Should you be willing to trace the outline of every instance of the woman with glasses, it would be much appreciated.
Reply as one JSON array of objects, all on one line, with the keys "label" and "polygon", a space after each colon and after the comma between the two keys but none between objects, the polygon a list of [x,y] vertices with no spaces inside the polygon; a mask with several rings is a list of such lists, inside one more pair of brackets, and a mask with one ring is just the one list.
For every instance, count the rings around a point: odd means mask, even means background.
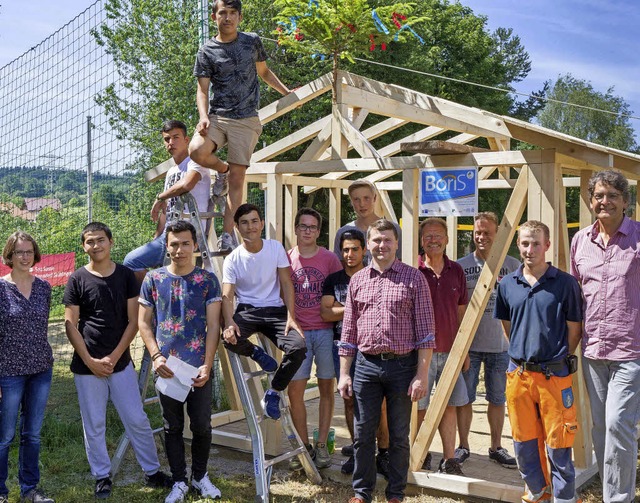
[{"label": "woman with glasses", "polygon": [[8,274],[0,279],[0,503],[7,503],[9,491],[7,487],[9,449],[15,435],[16,424],[20,416],[20,441],[18,478],[21,492],[21,502],[54,503],[53,499],[46,497],[38,485],[40,481],[39,465],[40,433],[52,378],[53,354],[47,339],[48,320],[52,289],[48,283],[32,275],[31,268],[40,261],[41,256],[36,241],[28,234],[18,231],[8,238],[2,254],[3,262],[12,269]]}]

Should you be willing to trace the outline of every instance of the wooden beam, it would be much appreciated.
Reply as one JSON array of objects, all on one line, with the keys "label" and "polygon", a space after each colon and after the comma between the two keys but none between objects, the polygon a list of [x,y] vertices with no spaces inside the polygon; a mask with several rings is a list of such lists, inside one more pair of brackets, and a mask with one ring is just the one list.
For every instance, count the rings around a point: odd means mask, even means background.
[{"label": "wooden beam", "polygon": [[[341,134],[358,153],[362,157],[371,157],[378,158],[382,157],[360,130],[359,131],[354,123],[353,123],[340,112],[340,107],[337,110],[337,121]],[[347,145],[340,157],[346,157],[349,149]]]},{"label": "wooden beam", "polygon": [[423,156],[417,155],[418,156],[374,159],[364,159],[360,158],[352,159],[335,159],[323,161],[312,161],[306,162],[292,161],[256,163],[247,170],[251,174],[259,173],[268,174],[303,173],[307,174],[320,173],[325,173],[335,171],[350,172],[367,171],[390,170],[397,170],[421,168],[427,158]]},{"label": "wooden beam", "polygon": [[522,500],[523,486],[516,486],[465,476],[460,476],[445,474],[435,473],[428,473],[424,471],[410,471],[408,475],[408,482],[420,487],[449,493],[453,493],[472,498],[481,498],[484,500],[495,502],[509,502],[518,503]]},{"label": "wooden beam", "polygon": [[395,211],[392,204],[391,200],[387,191],[378,189],[379,201],[381,206],[382,212],[382,216],[388,220],[392,221],[397,223],[398,221]]},{"label": "wooden beam", "polygon": [[546,149],[542,154],[541,162],[529,165],[529,184],[527,214],[527,218],[541,221],[549,227],[551,245],[546,254],[546,259],[556,266],[559,265],[560,236],[558,222],[558,211],[560,204],[561,170],[555,162],[555,151]]},{"label": "wooden beam", "polygon": [[266,196],[267,200],[266,217],[266,235],[267,239],[273,239],[282,242],[283,189],[282,175],[278,174],[267,174],[267,185]]},{"label": "wooden beam", "polygon": [[[390,157],[399,153],[401,142],[406,141],[421,141],[438,135],[445,131],[443,128],[428,127],[424,129],[386,146],[379,150],[380,155],[384,157]],[[392,118],[384,121],[379,124],[387,123],[387,127],[390,131],[401,125],[408,123],[399,119]],[[322,178],[333,179],[342,178],[349,175],[342,173],[328,173]],[[375,126],[364,131],[363,133],[367,139],[372,139],[373,129]],[[305,194],[312,192],[316,189],[305,190]]]},{"label": "wooden beam", "polygon": [[251,157],[251,163],[269,160],[284,152],[285,152],[317,136],[322,129],[330,122],[331,116],[328,115],[306,126],[283,138],[272,143],[266,147],[254,152]]},{"label": "wooden beam", "polygon": [[417,153],[431,155],[467,154],[467,153],[491,151],[489,149],[477,147],[441,140],[429,140],[431,141],[401,143],[401,151],[408,153]]},{"label": "wooden beam", "polygon": [[466,355],[471,345],[472,339],[483,315],[498,276],[500,266],[504,261],[516,231],[517,226],[524,211],[529,177],[527,168],[523,167],[507,206],[489,257],[485,263],[455,339],[434,395],[426,414],[425,419],[411,448],[410,469],[415,472],[421,468],[456,382],[456,378],[460,372]]},{"label": "wooden beam", "polygon": [[311,100],[320,95],[330,91],[332,84],[332,77],[331,73],[327,73],[281,98],[275,102],[269,104],[258,111],[259,119],[263,125],[279,117]]},{"label": "wooden beam", "polygon": [[529,123],[508,117],[503,118],[510,132],[509,136],[548,149],[555,149],[558,153],[587,163],[591,169],[605,169],[613,167],[622,171],[627,175],[636,179],[640,178],[640,156],[602,146]]},{"label": "wooden beam", "polygon": [[[402,119],[421,124],[442,127],[448,130],[470,133],[480,136],[491,136],[505,132],[508,133],[499,117],[492,117],[488,116],[456,114],[461,118],[456,118],[446,115],[439,108],[435,98],[417,93],[415,101],[409,102],[350,87],[344,91],[344,99],[349,105],[362,107],[367,109],[372,113]],[[481,123],[480,127],[474,123]]]},{"label": "wooden beam", "polygon": [[[377,113],[395,117],[400,117],[397,112],[393,111],[393,102],[397,107],[405,109],[411,116],[417,115],[409,109],[419,112],[420,120],[411,120],[416,122],[445,127],[456,131],[467,132],[477,131],[481,136],[496,137],[494,136],[509,137],[510,133],[501,117],[488,112],[462,105],[443,99],[434,97],[395,85],[386,84],[370,79],[345,72],[339,72],[339,78],[347,87],[344,98],[346,102],[355,106],[359,104],[355,101],[363,98],[367,101],[378,99]],[[375,109],[365,105],[360,105],[374,113]]]},{"label": "wooden beam", "polygon": [[174,159],[169,157],[169,159],[146,171],[144,175],[144,181],[151,183],[164,179],[168,170],[172,167],[176,165]]},{"label": "wooden beam", "polygon": [[419,211],[419,170],[407,170],[403,172],[402,209],[402,220],[403,224],[402,233],[402,261],[407,264],[417,266],[418,246],[419,238],[418,233]]},{"label": "wooden beam", "polygon": [[580,191],[579,210],[580,228],[586,228],[594,222],[594,215],[590,205],[590,200],[588,190],[588,184],[590,179],[593,175],[593,171],[585,170],[580,172]]},{"label": "wooden beam", "polygon": [[298,184],[289,184],[285,182],[284,188],[285,192],[285,198],[284,205],[285,209],[284,216],[284,243],[285,249],[289,250],[296,245],[295,228],[294,224],[296,215],[298,211]]},{"label": "wooden beam", "polygon": [[457,234],[458,218],[453,216],[446,217],[447,227],[448,243],[446,247],[446,252],[448,257],[452,260],[457,260],[458,256],[458,243]]}]

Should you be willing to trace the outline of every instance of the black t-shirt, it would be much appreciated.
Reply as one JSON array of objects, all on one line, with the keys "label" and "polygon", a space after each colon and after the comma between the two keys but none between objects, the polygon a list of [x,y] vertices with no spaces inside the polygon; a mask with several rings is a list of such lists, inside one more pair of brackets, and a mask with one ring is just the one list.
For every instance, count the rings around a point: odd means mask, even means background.
[{"label": "black t-shirt", "polygon": [[[77,270],[70,276],[66,286],[63,301],[64,306],[79,306],[79,319],[78,328],[81,333],[90,355],[95,358],[101,358],[110,354],[118,345],[128,324],[127,304],[129,299],[138,297],[139,293],[136,280],[132,271],[123,265],[117,264],[114,271],[109,277],[100,277],[91,273],[84,267]],[[73,373],[87,375],[93,374],[74,350],[70,368]],[[124,369],[131,360],[128,347],[115,365],[114,372],[118,372]]]},{"label": "black t-shirt", "polygon": [[[335,300],[344,305],[346,303],[348,287],[351,277],[347,275],[344,269],[328,275],[323,285],[323,290],[322,295],[333,296]],[[341,320],[334,323],[334,340],[339,340],[341,336],[342,325],[343,323]]]}]

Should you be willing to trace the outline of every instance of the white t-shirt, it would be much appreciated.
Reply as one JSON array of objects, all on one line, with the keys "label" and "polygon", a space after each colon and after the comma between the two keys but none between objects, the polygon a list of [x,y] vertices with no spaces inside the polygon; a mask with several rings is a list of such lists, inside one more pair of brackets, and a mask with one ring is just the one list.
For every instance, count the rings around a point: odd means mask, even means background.
[{"label": "white t-shirt", "polygon": [[[188,156],[178,165],[174,166],[168,170],[165,178],[164,189],[165,191],[184,178],[189,171],[196,171],[202,176],[190,192],[196,201],[200,213],[206,212],[208,208],[210,196],[211,174],[211,170],[202,167],[193,161]],[[176,202],[176,198],[170,198],[167,202],[167,214],[171,211]],[[202,220],[203,230],[206,226],[206,220]]]},{"label": "white t-shirt", "polygon": [[223,265],[223,283],[234,284],[238,303],[249,304],[255,307],[279,307],[284,305],[280,295],[280,284],[278,270],[290,266],[289,259],[282,244],[276,240],[263,240],[263,247],[258,253],[251,253],[242,244],[234,249],[225,259]]}]

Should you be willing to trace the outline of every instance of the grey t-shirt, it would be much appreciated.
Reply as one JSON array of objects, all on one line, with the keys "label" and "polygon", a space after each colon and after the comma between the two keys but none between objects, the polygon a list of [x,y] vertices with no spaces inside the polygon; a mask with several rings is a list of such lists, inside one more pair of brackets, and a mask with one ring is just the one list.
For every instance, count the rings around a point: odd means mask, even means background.
[{"label": "grey t-shirt", "polygon": [[[341,227],[340,227],[336,233],[334,241],[334,252],[342,262],[343,257],[340,248],[340,240],[341,236],[345,231],[350,230],[357,229],[355,222],[356,221],[352,221]],[[393,222],[398,234],[398,248],[396,256],[400,261],[402,257],[402,236],[400,227],[397,223]],[[371,259],[371,255],[368,249],[363,260],[365,266],[369,265]],[[366,240],[366,231],[363,233]]]},{"label": "grey t-shirt", "polygon": [[[498,278],[490,297],[470,348],[470,351],[497,353],[507,351],[508,347],[508,342],[504,336],[500,320],[493,318],[493,314],[496,298],[496,293],[497,283],[506,275],[518,269],[520,262],[512,256],[506,256],[505,260],[499,272]],[[457,261],[462,267],[466,277],[468,293],[470,299],[476,285],[485,262],[479,258],[473,252]]]},{"label": "grey t-shirt", "polygon": [[238,32],[238,37],[231,42],[223,43],[213,38],[206,42],[198,51],[194,68],[194,75],[211,79],[211,94],[209,114],[233,119],[240,119],[257,116],[259,104],[259,84],[257,76],[256,63],[267,60],[267,55],[259,36],[255,33]]}]

